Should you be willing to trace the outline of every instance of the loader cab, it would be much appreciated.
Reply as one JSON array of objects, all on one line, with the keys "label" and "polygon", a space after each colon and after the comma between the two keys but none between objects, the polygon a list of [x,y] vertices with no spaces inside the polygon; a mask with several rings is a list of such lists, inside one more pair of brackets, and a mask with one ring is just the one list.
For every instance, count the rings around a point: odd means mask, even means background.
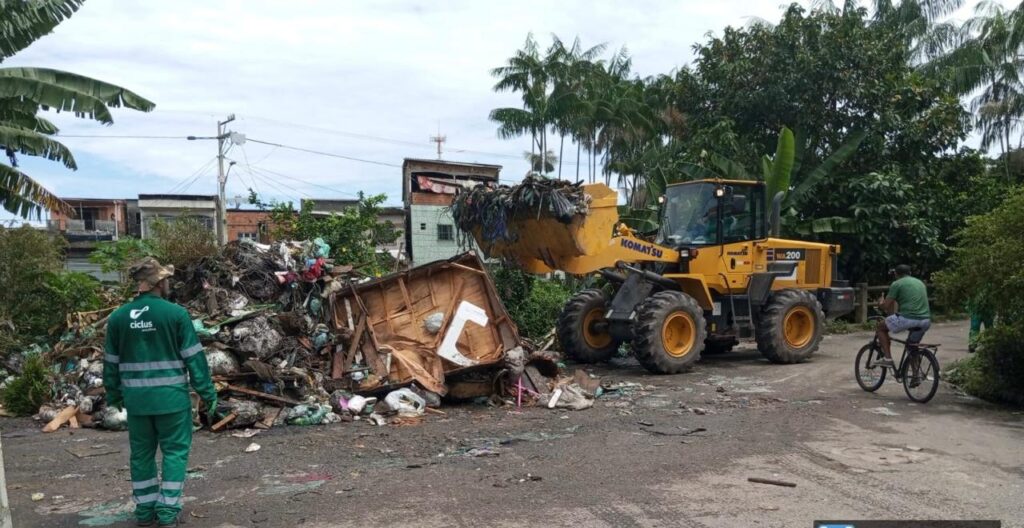
[{"label": "loader cab", "polygon": [[702,180],[671,185],[666,189],[663,211],[662,229],[659,238],[661,243],[675,248],[713,246],[745,241],[762,240],[768,237],[765,192],[765,186],[762,182],[721,180]]}]

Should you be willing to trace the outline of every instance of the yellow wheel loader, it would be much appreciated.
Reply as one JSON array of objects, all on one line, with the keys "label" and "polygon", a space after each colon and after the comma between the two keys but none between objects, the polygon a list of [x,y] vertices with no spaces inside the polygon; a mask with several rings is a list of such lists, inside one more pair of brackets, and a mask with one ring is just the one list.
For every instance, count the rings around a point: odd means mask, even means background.
[{"label": "yellow wheel loader", "polygon": [[512,240],[486,241],[477,229],[473,234],[486,255],[513,260],[529,272],[541,274],[558,270],[577,275],[600,274],[607,281],[607,288],[583,290],[568,301],[558,321],[557,333],[565,353],[581,363],[607,361],[626,341],[637,359],[648,370],[658,373],[684,372],[704,354],[727,353],[741,338],[754,338],[762,355],[773,363],[797,363],[807,359],[819,348],[825,319],[849,313],[854,308],[854,290],[836,277],[839,246],[777,238],[782,192],[769,201],[763,181],[703,180],[670,185],[661,199],[661,226],[656,236],[642,238],[619,222],[616,193],[603,183],[582,186],[590,198],[589,215],[576,215],[570,223],[532,214],[511,218],[508,227]]}]

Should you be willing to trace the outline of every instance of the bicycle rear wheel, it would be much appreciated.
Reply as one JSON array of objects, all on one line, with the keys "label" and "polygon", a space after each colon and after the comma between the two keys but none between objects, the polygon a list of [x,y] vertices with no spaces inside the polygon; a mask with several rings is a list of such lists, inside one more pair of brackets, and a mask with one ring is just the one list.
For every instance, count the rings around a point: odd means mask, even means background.
[{"label": "bicycle rear wheel", "polygon": [[873,392],[879,389],[885,381],[886,373],[887,368],[876,365],[883,356],[881,349],[873,341],[863,346],[857,354],[855,364],[855,374],[858,385],[865,391],[869,392]]},{"label": "bicycle rear wheel", "polygon": [[933,353],[927,349],[919,349],[914,352],[908,352],[907,364],[903,379],[903,385],[906,393],[910,399],[918,403],[926,403],[932,399],[936,393],[939,385],[939,364]]}]

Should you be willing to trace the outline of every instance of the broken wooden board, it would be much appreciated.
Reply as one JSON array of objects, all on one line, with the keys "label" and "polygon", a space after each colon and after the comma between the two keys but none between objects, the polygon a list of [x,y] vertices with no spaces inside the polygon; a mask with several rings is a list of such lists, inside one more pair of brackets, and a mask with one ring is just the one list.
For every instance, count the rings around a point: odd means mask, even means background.
[{"label": "broken wooden board", "polygon": [[59,412],[42,430],[42,432],[47,433],[56,431],[65,423],[74,418],[78,411],[78,406],[68,406]]},{"label": "broken wooden board", "polygon": [[[468,369],[499,364],[504,358],[504,352],[521,344],[521,339],[480,259],[472,252],[444,261],[432,263],[365,283],[351,284],[331,294],[332,323],[336,331],[353,326],[360,317],[366,317],[365,334],[361,340],[352,339],[350,346],[363,355],[365,366],[371,368],[357,388],[359,392],[367,392],[417,381],[436,388],[444,385],[446,375]],[[442,313],[442,327],[433,333],[423,324],[426,317]],[[424,373],[428,373],[434,379],[424,383]],[[350,364],[345,366],[340,376],[345,376]],[[332,368],[332,379],[338,371]]]}]

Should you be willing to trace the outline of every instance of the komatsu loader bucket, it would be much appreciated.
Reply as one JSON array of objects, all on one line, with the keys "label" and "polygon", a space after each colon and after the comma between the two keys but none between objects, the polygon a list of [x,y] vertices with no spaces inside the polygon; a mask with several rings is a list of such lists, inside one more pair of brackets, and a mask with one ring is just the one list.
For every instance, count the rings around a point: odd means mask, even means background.
[{"label": "komatsu loader bucket", "polygon": [[525,213],[511,219],[507,229],[507,237],[491,241],[485,240],[480,227],[473,229],[472,233],[478,245],[488,257],[509,259],[518,263],[525,271],[538,274],[559,270],[569,270],[575,268],[572,263],[581,257],[596,255],[607,250],[619,218],[617,208],[617,193],[604,183],[583,185],[584,190],[590,197],[589,215],[575,215],[570,223],[564,223],[541,212]]}]

